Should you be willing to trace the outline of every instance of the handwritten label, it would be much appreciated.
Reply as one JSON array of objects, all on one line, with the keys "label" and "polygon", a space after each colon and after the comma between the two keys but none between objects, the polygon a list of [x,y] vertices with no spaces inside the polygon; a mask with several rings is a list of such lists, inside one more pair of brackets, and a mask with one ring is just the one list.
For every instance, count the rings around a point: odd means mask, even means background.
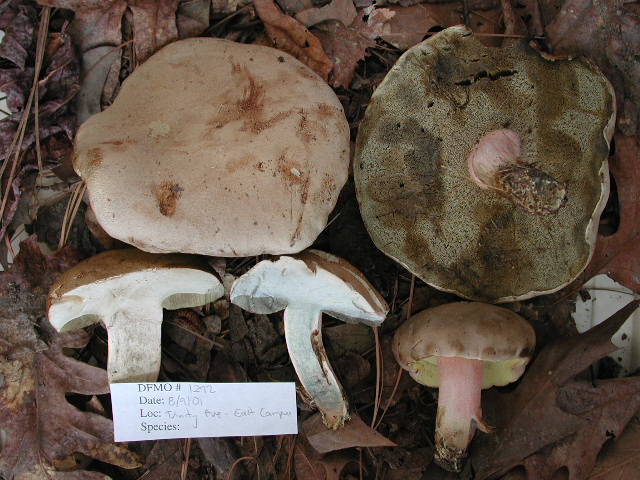
[{"label": "handwritten label", "polygon": [[297,417],[295,383],[203,383],[181,382],[156,382],[152,383],[119,383],[110,385],[114,420],[114,435],[116,441],[133,441],[181,438],[297,434]]}]

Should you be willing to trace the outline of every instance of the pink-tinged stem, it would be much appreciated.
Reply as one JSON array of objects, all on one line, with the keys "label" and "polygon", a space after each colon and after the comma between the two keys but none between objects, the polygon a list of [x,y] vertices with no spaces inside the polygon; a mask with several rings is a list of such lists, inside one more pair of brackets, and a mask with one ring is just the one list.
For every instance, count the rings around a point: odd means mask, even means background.
[{"label": "pink-tinged stem", "polygon": [[438,361],[440,382],[439,387],[438,406],[435,437],[436,443],[435,461],[442,467],[448,470],[459,472],[467,453],[467,448],[474,435],[477,426],[485,427],[482,422],[481,401],[481,394],[483,379],[483,362],[479,360],[454,357],[439,357]]}]

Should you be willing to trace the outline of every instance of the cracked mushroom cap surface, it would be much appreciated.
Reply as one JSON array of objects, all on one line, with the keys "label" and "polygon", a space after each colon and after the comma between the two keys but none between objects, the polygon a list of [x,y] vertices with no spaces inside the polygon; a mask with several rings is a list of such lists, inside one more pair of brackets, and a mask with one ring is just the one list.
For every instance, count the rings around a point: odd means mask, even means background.
[{"label": "cracked mushroom cap surface", "polygon": [[310,245],[324,228],[349,171],[349,128],[341,104],[329,86],[313,71],[288,54],[272,48],[209,38],[194,38],[169,44],[140,66],[125,81],[113,105],[88,119],[79,129],[75,142],[74,168],[87,184],[91,205],[101,226],[113,237],[152,253],[182,252],[231,257],[298,252]]},{"label": "cracked mushroom cap surface", "polygon": [[[374,93],[359,130],[354,163],[354,175],[361,212],[368,231],[378,248],[430,285],[469,299],[490,302],[506,302],[556,291],[575,279],[589,262],[593,252],[599,217],[608,198],[609,180],[607,158],[615,117],[615,101],[612,87],[598,69],[585,59],[546,59],[523,40],[499,49],[483,46],[464,26],[447,28],[404,53]],[[482,139],[492,132],[506,129],[518,136],[520,154],[513,165],[526,173],[536,170],[544,181],[554,182],[554,207],[527,210],[493,189],[474,183],[467,159]],[[528,198],[519,203],[531,204]]]},{"label": "cracked mushroom cap surface", "polygon": [[478,302],[456,302],[428,309],[414,315],[397,329],[392,346],[397,361],[416,381],[431,387],[438,387],[440,382],[437,357],[454,357],[470,359],[483,360],[483,388],[505,385],[514,381],[521,376],[535,349],[535,332],[529,323],[519,315],[505,308]]},{"label": "cracked mushroom cap surface", "polygon": [[272,261],[266,260],[259,263],[248,272],[234,282],[231,292],[231,302],[248,311],[263,314],[273,313],[284,309],[290,305],[308,305],[333,317],[349,323],[362,323],[372,326],[379,326],[384,320],[388,311],[388,307],[384,299],[357,269],[344,260],[331,254],[316,250],[308,250],[294,256],[282,256]]}]

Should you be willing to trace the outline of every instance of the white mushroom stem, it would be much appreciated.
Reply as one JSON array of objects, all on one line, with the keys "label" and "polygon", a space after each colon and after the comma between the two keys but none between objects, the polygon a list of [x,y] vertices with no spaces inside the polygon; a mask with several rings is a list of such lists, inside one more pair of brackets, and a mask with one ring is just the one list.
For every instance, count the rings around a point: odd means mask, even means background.
[{"label": "white mushroom stem", "polygon": [[152,382],[157,379],[161,361],[161,329],[163,317],[163,310],[157,301],[131,301],[117,307],[104,321],[108,334],[108,377],[110,383],[127,382]]},{"label": "white mushroom stem", "polygon": [[483,382],[483,361],[456,357],[438,357],[438,364],[440,381],[438,399],[438,406],[435,437],[436,447],[435,459],[438,464],[447,470],[460,471],[467,452],[467,448],[475,433],[476,427],[486,432],[489,428],[482,422],[481,399],[481,393]]},{"label": "white mushroom stem", "polygon": [[309,396],[318,407],[322,414],[325,425],[330,428],[335,429],[341,427],[349,418],[347,401],[341,386],[329,362],[323,345],[321,332],[322,320],[322,312],[317,309],[312,309],[303,307],[289,306],[284,310],[284,325],[286,342],[291,360],[300,381]]}]

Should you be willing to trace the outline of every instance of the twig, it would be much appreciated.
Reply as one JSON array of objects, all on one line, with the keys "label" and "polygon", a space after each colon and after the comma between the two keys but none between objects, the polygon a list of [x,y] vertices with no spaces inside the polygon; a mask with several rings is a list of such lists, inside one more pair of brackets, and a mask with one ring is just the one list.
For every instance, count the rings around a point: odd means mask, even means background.
[{"label": "twig", "polygon": [[381,347],[379,337],[379,327],[373,328],[375,341],[376,359],[376,380],[374,406],[374,411],[372,420],[370,425],[373,429],[374,424],[375,425],[380,404],[382,388],[381,387],[382,381],[383,361],[381,351]]},{"label": "twig", "polygon": [[6,154],[6,160],[0,168],[0,179],[3,177],[10,158],[13,155],[9,177],[6,183],[6,189],[2,196],[2,201],[0,205],[0,225],[4,226],[4,213],[16,172],[21,160],[21,151],[22,145],[27,128],[29,116],[38,88],[38,80],[43,63],[51,11],[51,7],[43,7],[37,36],[36,53],[33,84],[15,135]]},{"label": "twig", "polygon": [[181,466],[181,474],[180,476],[181,480],[185,480],[188,472],[188,467],[191,447],[192,439],[188,437],[185,441],[183,452],[183,462]]},{"label": "twig", "polygon": [[408,319],[412,314],[413,302],[414,298],[415,284],[415,275],[412,275],[410,289],[409,297],[407,307],[407,313],[406,318]]},{"label": "twig", "polygon": [[71,196],[67,205],[63,219],[58,247],[59,249],[63,248],[67,241],[75,218],[82,202],[82,199],[86,190],[86,184],[81,181],[71,186]]},{"label": "twig", "polygon": [[398,372],[394,386],[381,415],[379,420],[373,428],[376,430],[378,429],[384,417],[387,412],[396,393],[404,370],[402,367],[399,367]]},{"label": "twig", "polygon": [[239,458],[233,463],[231,468],[226,478],[226,480],[231,480],[234,472],[237,466],[242,461],[251,460],[255,462],[256,464],[258,475],[258,480],[260,477],[260,471],[259,464],[256,458],[251,456],[245,456]]}]

